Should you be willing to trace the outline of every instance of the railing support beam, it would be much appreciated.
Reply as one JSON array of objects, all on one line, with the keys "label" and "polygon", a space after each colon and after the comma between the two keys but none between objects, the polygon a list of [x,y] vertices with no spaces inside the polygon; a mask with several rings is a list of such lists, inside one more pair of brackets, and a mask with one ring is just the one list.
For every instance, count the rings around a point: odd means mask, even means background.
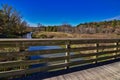
[{"label": "railing support beam", "polygon": [[[118,48],[119,42],[116,42],[115,45],[118,46],[114,49],[117,50],[118,50]],[[117,53],[117,52],[113,54],[115,55],[119,54]],[[117,57],[114,58],[117,59]]]},{"label": "railing support beam", "polygon": [[[99,62],[97,61],[98,57],[98,55],[95,56],[96,60],[95,63]],[[96,43],[95,46],[98,47],[99,47],[99,43]],[[94,52],[98,53],[99,51],[99,49],[98,49]]]},{"label": "railing support beam", "polygon": [[[69,51],[71,47],[70,44],[70,42],[68,42],[66,46],[67,52],[66,51],[65,56],[69,57],[65,60],[65,63],[69,63],[70,61],[70,52]],[[65,68],[65,69],[69,69],[69,66],[68,66],[66,67]]]}]

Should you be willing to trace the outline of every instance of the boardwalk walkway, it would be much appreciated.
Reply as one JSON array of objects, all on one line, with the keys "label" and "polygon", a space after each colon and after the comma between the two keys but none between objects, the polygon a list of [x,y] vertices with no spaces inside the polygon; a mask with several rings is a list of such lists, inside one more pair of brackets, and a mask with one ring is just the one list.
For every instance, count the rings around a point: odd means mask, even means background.
[{"label": "boardwalk walkway", "polygon": [[99,67],[87,69],[86,70],[78,71],[71,73],[66,74],[53,77],[46,79],[44,80],[120,80],[120,62],[115,62],[117,63],[107,64],[109,65],[104,65]]},{"label": "boardwalk walkway", "polygon": [[72,69],[60,71],[55,72],[51,72],[43,75],[44,74],[36,74],[30,77],[27,77],[19,79],[14,79],[17,80],[120,80],[120,59],[118,60],[108,61],[108,62],[96,64],[97,65],[93,64],[89,65],[80,67],[77,67]]}]

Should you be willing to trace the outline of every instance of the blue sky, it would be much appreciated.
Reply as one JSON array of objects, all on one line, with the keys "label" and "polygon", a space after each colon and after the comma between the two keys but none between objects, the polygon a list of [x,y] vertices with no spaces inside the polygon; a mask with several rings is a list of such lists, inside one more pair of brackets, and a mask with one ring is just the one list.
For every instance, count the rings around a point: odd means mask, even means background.
[{"label": "blue sky", "polygon": [[61,24],[66,23],[73,25],[78,25],[76,24],[82,23],[96,21],[100,21],[108,19],[116,18],[120,17],[120,0],[0,0],[0,4],[8,4],[12,6],[18,11],[20,12],[23,17],[23,19],[27,21],[29,24],[34,26],[39,23],[40,23],[44,25],[57,25]]}]

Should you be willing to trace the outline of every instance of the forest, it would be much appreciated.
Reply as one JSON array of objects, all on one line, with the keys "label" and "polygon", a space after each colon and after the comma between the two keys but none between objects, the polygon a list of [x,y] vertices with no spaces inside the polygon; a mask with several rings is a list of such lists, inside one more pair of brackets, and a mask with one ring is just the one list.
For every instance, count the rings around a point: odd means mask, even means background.
[{"label": "forest", "polygon": [[110,20],[112,21],[107,21],[95,22],[83,23],[76,26],[72,26],[69,24],[64,24],[56,26],[48,26],[38,25],[38,27],[31,27],[30,29],[34,31],[39,31],[54,32],[60,32],[73,33],[86,34],[90,34],[103,33],[107,34],[110,33],[114,33],[119,35],[120,33],[120,20]]}]

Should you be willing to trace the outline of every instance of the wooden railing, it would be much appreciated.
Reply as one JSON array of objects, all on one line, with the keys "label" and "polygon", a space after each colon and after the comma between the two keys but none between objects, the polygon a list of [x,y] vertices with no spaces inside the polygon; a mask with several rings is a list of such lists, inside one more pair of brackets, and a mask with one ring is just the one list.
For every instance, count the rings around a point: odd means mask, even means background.
[{"label": "wooden railing", "polygon": [[[3,53],[1,50],[0,54],[0,58],[4,58],[4,61],[1,60],[0,63],[0,78],[8,77],[13,76],[30,74],[38,72],[51,71],[63,69],[68,69],[72,67],[85,65],[88,64],[95,64],[104,61],[113,59],[120,58],[120,43],[119,45],[120,39],[29,39],[31,40],[25,39],[1,39],[0,42],[0,49],[7,48],[19,48],[19,52],[18,50],[12,52],[8,52],[4,51]],[[54,49],[40,50],[29,51],[28,48],[31,46],[60,46],[61,48]],[[39,55],[43,56],[44,55],[49,55],[46,57],[44,57],[40,59],[32,60],[31,60],[27,58],[34,55]],[[37,67],[35,68],[30,68],[30,65],[38,64],[42,64],[44,63],[47,65]],[[58,55],[60,56],[54,56],[54,54]],[[11,60],[9,60],[9,58],[14,58]],[[17,59],[20,58],[22,59]]]}]

